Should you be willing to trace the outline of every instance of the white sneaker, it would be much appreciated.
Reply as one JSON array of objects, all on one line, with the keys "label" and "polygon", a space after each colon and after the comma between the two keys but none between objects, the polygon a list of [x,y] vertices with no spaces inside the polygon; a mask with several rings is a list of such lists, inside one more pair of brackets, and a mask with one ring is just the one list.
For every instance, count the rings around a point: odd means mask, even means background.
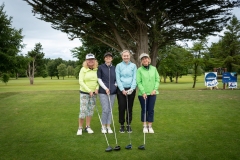
[{"label": "white sneaker", "polygon": [[152,127],[149,127],[149,133],[154,133],[154,131]]},{"label": "white sneaker", "polygon": [[93,131],[90,127],[86,127],[85,130],[86,131],[90,134],[95,133]]},{"label": "white sneaker", "polygon": [[110,134],[114,133],[113,132],[111,128],[109,127],[107,127],[107,132]]},{"label": "white sneaker", "polygon": [[82,128],[79,128],[77,132],[77,135],[82,135]]},{"label": "white sneaker", "polygon": [[103,127],[101,130],[102,133],[107,133],[106,127]]},{"label": "white sneaker", "polygon": [[143,127],[143,133],[148,133],[148,128],[147,127]]}]

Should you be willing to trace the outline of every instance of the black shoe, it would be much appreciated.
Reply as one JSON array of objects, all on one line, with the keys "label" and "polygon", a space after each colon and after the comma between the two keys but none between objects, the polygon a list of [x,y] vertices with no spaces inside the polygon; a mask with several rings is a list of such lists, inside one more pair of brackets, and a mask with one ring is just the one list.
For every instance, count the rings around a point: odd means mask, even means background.
[{"label": "black shoe", "polygon": [[126,132],[124,130],[124,125],[121,125],[120,128],[119,132],[122,133]]},{"label": "black shoe", "polygon": [[128,125],[127,124],[126,129],[128,133],[132,133],[132,129],[130,125]]}]

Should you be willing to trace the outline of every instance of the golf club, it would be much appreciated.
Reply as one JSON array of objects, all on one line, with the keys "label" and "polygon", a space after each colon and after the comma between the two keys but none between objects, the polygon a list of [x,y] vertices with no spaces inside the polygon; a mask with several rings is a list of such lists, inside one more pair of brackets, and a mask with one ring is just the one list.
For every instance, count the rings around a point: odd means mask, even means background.
[{"label": "golf club", "polygon": [[[105,132],[104,134],[108,147],[104,150],[107,152],[109,152],[113,150],[113,149],[109,144],[106,134]],[[98,115],[101,125],[102,127],[102,122],[100,117],[97,105],[96,104],[96,108]],[[97,98],[97,97],[96,96],[96,98]]]},{"label": "golf club", "polygon": [[[131,144],[129,144],[124,148],[127,149],[132,149],[131,139],[129,130],[128,133],[128,135],[130,143]],[[128,124],[130,128],[129,119],[129,114],[128,101],[128,95],[126,94],[127,110],[128,118]]]},{"label": "golf club", "polygon": [[[139,146],[138,149],[143,150],[145,150],[145,131],[144,134],[144,144]],[[145,124],[146,122],[146,98],[145,100],[145,108],[144,119]]]},{"label": "golf club", "polygon": [[116,145],[114,148],[114,150],[118,151],[122,148],[118,145],[116,134],[114,122],[112,110],[111,105],[110,95],[108,95],[109,105],[111,113],[113,125],[115,137]]}]

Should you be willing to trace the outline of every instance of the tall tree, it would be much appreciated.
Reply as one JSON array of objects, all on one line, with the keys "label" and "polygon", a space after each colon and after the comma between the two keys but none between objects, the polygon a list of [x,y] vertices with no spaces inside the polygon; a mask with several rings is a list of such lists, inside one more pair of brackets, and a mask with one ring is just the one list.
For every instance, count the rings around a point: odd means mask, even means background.
[{"label": "tall tree", "polygon": [[190,52],[186,49],[179,46],[171,45],[170,46],[166,46],[165,48],[160,50],[159,54],[159,58],[161,58],[161,60],[158,66],[158,70],[159,72],[162,76],[164,80],[164,83],[166,83],[166,78],[169,77],[171,82],[173,81],[173,78],[175,78],[175,82],[178,83],[178,78],[183,75],[186,74],[187,74],[187,70],[189,66],[189,59],[193,60],[192,59],[192,56]]},{"label": "tall tree", "polygon": [[22,29],[20,29],[18,30],[12,27],[12,17],[8,17],[4,11],[4,5],[3,3],[0,7],[0,72],[9,72],[9,71],[13,72],[15,68],[16,62],[16,57],[17,55],[21,50],[24,46],[22,42],[23,38],[22,33]]},{"label": "tall tree", "polygon": [[175,82],[178,83],[178,78],[182,76],[182,75],[186,75],[187,73],[187,72],[189,65],[189,59],[192,60],[192,56],[191,53],[184,48],[176,46],[173,46],[171,51],[173,59],[172,63],[171,63],[173,70],[173,75],[175,78]]},{"label": "tall tree", "polygon": [[135,63],[142,52],[150,53],[153,63],[151,64],[156,65],[158,50],[163,46],[167,44],[173,44],[176,40],[195,39],[200,39],[209,35],[213,35],[222,30],[229,18],[231,9],[240,5],[240,0],[234,0],[180,0],[171,1],[167,0],[156,0],[152,1],[148,0],[105,0],[103,1],[87,0],[23,0],[32,6],[34,15],[39,16],[39,19],[52,23],[52,27],[68,34],[71,39],[77,38],[88,39],[94,44],[95,43],[100,42],[118,51],[122,51],[124,49],[128,49],[134,52],[133,59]]},{"label": "tall tree", "polygon": [[36,43],[38,44],[35,44],[35,46],[33,50],[29,51],[27,55],[29,59],[28,66],[28,70],[27,68],[28,72],[27,73],[29,77],[30,82],[31,86],[34,82],[34,78],[36,70],[37,71],[41,71],[40,68],[41,70],[44,66],[43,60],[44,56],[44,53],[42,51],[43,49],[41,44],[40,43]]},{"label": "tall tree", "polygon": [[57,69],[60,77],[61,75],[63,78],[64,80],[64,78],[67,74],[67,68],[65,64],[61,63],[58,67],[57,65]]},{"label": "tall tree", "polygon": [[68,66],[67,69],[67,74],[69,79],[69,76],[73,76],[74,74],[74,70],[73,66]]},{"label": "tall tree", "polygon": [[54,60],[52,60],[48,62],[47,65],[47,70],[48,74],[51,78],[51,80],[53,76],[55,76],[56,71],[54,70],[56,70],[55,66],[56,68]]},{"label": "tall tree", "polygon": [[56,77],[57,75],[58,80],[59,78],[59,73],[57,67],[58,66],[63,63],[64,63],[64,60],[61,58],[56,58],[58,59],[54,59],[54,67],[55,73],[54,73]]},{"label": "tall tree", "polygon": [[237,16],[233,16],[230,22],[227,26],[223,36],[222,37],[219,41],[220,42],[212,44],[210,51],[213,55],[217,62],[219,62],[217,67],[223,67],[228,69],[226,70],[230,72],[234,71],[238,71],[240,68],[240,21],[235,17]]},{"label": "tall tree", "polygon": [[190,49],[190,50],[193,55],[193,59],[192,60],[188,59],[190,60],[193,67],[193,82],[194,80],[192,88],[195,88],[196,83],[197,79],[197,77],[201,75],[202,73],[202,69],[201,69],[206,63],[206,61],[208,61],[207,50],[206,39],[203,39],[199,41],[193,43],[193,47],[191,48]]},{"label": "tall tree", "polygon": [[26,76],[26,74],[28,63],[28,58],[24,56],[21,54],[19,55],[17,55],[16,58],[16,62],[15,71],[14,69],[16,79],[18,79],[19,74],[21,76],[24,76],[22,75]]}]

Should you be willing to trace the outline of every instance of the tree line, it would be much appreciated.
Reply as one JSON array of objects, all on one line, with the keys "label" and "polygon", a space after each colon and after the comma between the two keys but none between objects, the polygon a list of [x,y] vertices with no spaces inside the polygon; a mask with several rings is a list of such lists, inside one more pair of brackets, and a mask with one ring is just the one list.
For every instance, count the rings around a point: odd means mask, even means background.
[{"label": "tree line", "polygon": [[[65,61],[60,58],[54,59],[48,59],[44,58],[43,47],[40,43],[36,43],[35,47],[25,55],[19,54],[24,46],[22,43],[23,38],[22,33],[22,29],[17,30],[11,26],[11,18],[7,17],[6,12],[3,11],[4,5],[0,6],[0,75],[6,78],[5,74],[10,74],[15,77],[27,76],[30,80],[30,84],[33,84],[34,76],[40,76],[44,77],[49,76],[58,78],[68,76],[73,76],[77,77],[83,61],[85,60],[85,55],[90,52],[94,54],[100,64],[103,63],[103,54],[107,52],[112,52],[114,56],[113,64],[115,65],[121,61],[121,57],[117,48],[102,42],[94,40],[91,36],[82,36],[82,46],[76,47],[71,50],[73,57],[78,58],[78,61]],[[154,47],[147,51],[151,56],[152,64],[156,66],[164,83],[168,77],[172,83],[175,80],[178,84],[178,78],[189,73],[193,75],[193,87],[194,89],[198,76],[207,71],[211,71],[215,68],[222,67],[227,68],[228,71],[234,71],[240,73],[240,21],[234,16],[232,16],[227,26],[223,36],[220,37],[218,42],[212,43],[210,47],[207,44],[208,41],[206,31],[205,36],[201,36],[195,39],[192,47],[184,46],[176,43],[176,38],[174,43],[171,41],[163,43],[160,47],[156,48],[157,52],[152,55],[151,51]],[[137,65],[139,62],[137,56],[140,52],[129,47],[129,49],[133,56],[133,60]],[[207,30],[208,25],[204,28]]]}]

